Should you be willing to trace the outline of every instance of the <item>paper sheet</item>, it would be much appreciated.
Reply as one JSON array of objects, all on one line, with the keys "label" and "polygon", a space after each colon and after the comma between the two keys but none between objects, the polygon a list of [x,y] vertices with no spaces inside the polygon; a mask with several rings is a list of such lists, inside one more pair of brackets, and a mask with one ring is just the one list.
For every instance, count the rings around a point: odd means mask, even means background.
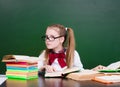
[{"label": "paper sheet", "polygon": [[3,82],[4,84],[4,80],[5,82],[7,78],[5,75],[0,75],[0,86]]}]

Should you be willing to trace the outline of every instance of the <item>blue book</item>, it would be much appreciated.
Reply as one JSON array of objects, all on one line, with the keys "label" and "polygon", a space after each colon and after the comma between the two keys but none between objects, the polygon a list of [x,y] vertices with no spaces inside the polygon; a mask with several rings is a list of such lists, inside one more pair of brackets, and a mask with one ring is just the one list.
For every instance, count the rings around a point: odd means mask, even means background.
[{"label": "blue book", "polygon": [[36,70],[38,68],[34,66],[26,67],[17,67],[11,66],[7,66],[7,70]]}]

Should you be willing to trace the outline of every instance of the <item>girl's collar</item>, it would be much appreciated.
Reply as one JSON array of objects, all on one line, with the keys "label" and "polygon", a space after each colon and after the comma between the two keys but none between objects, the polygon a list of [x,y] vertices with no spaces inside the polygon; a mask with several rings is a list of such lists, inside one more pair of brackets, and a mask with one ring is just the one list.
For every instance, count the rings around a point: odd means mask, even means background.
[{"label": "girl's collar", "polygon": [[[65,48],[61,50],[57,52],[57,53],[63,53],[67,50]],[[52,53],[56,53],[56,52],[55,52],[51,49],[50,53],[51,52]]]}]

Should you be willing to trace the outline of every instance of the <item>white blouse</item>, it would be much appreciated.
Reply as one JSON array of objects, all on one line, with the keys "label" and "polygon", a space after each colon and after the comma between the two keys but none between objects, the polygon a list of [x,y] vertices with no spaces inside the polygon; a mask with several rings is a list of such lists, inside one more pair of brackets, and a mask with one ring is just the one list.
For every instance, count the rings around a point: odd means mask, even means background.
[{"label": "white blouse", "polygon": [[[84,70],[82,63],[80,59],[80,57],[77,51],[75,49],[74,54],[74,61],[72,62],[74,62],[72,67],[79,67],[81,69],[79,70]],[[61,71],[67,68],[67,66],[62,68],[61,67],[58,62],[58,61],[57,57],[52,64],[51,66],[54,66],[56,69],[56,71]],[[43,51],[40,55],[39,57],[40,61],[38,61],[38,69],[39,69],[43,66],[45,58],[44,55],[45,55],[45,51]]]}]

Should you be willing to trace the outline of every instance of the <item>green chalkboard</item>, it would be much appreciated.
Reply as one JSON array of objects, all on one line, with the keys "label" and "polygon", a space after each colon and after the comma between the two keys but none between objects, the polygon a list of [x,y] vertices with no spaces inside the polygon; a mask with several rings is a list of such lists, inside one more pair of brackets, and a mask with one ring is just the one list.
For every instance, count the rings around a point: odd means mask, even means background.
[{"label": "green chalkboard", "polygon": [[[47,26],[51,24],[58,23],[63,24],[64,26],[73,28],[75,33],[76,43],[76,49],[79,53],[81,57],[81,60],[84,66],[84,68],[92,68],[99,64],[106,65],[107,65],[113,62],[120,60],[120,0],[46,0],[0,0],[0,61],[4,55],[9,54],[29,55],[30,56],[39,56],[40,53],[45,47],[44,43],[40,38],[45,32]],[[5,64],[1,62],[0,63],[0,73],[5,73]]]}]

